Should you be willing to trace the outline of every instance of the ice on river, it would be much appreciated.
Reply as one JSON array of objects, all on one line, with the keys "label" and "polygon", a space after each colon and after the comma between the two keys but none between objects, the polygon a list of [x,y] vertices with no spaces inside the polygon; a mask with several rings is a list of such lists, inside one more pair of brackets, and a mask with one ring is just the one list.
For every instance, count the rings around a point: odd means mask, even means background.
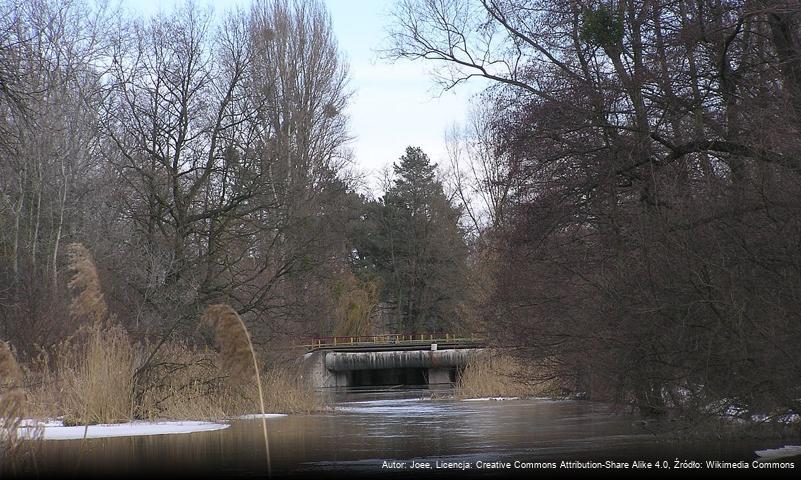
[{"label": "ice on river", "polygon": [[348,402],[344,405],[336,407],[336,410],[346,412],[368,414],[426,416],[436,414],[447,414],[444,408],[436,402],[432,402],[430,398],[416,398],[414,399],[395,399]]},{"label": "ice on river", "polygon": [[[156,435],[181,434],[219,430],[229,428],[228,424],[199,421],[157,421],[153,422],[138,421],[118,424],[104,424],[90,425],[86,431],[86,438],[99,438]],[[43,440],[72,440],[84,438],[85,426],[64,426],[61,421],[55,420],[39,422],[29,420],[24,422],[18,429],[18,437],[23,438],[30,438],[36,433],[37,425]]]}]

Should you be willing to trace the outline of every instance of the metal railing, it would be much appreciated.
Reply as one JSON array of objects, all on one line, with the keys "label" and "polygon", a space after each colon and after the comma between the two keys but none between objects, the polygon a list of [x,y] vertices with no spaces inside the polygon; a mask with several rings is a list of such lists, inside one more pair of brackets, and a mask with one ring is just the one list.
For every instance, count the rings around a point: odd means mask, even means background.
[{"label": "metal railing", "polygon": [[415,334],[391,334],[356,336],[344,336],[316,337],[310,340],[311,342],[304,345],[308,350],[331,347],[352,345],[353,346],[386,345],[412,345],[424,343],[449,342],[459,343],[460,342],[477,342],[485,340],[471,333],[469,336],[446,333]]}]

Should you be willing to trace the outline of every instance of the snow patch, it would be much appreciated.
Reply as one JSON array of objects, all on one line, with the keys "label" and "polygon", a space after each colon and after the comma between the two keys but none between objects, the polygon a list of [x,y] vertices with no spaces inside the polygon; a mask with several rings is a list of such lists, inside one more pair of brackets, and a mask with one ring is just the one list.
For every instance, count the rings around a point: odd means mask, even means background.
[{"label": "snow patch", "polygon": [[[101,438],[176,434],[181,434],[219,430],[229,428],[228,424],[199,421],[172,421],[150,422],[139,421],[119,424],[106,424],[90,425],[86,431],[86,438]],[[32,438],[39,431],[43,440],[72,440],[84,438],[85,426],[64,426],[62,421],[46,421],[38,423],[32,420],[26,420],[18,429],[18,437],[23,438]]]},{"label": "snow patch", "polygon": [[762,459],[771,459],[795,456],[801,455],[801,446],[788,445],[781,448],[775,449],[769,449],[761,450],[754,452]]},{"label": "snow patch", "polygon": [[519,397],[482,397],[480,398],[476,398],[464,399],[461,401],[496,401],[515,400],[519,400]]},{"label": "snow patch", "polygon": [[233,418],[241,420],[259,419],[264,418],[268,419],[273,418],[286,417],[288,414],[284,414],[268,413],[262,414],[248,414],[235,417]]},{"label": "snow patch", "polygon": [[730,405],[726,407],[723,413],[724,416],[738,417],[742,416],[747,413],[747,410],[736,405]]},{"label": "snow patch", "polygon": [[21,428],[29,428],[46,427],[50,427],[63,426],[62,420],[56,419],[39,420],[33,419],[21,419],[18,426]]}]

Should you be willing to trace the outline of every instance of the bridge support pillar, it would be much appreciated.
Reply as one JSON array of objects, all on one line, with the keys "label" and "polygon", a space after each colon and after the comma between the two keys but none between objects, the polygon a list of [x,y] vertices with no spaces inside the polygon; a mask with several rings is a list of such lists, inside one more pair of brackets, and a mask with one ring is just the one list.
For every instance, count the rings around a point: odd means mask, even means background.
[{"label": "bridge support pillar", "polygon": [[346,371],[339,371],[335,373],[335,383],[336,387],[346,387],[351,386],[350,377],[351,377],[350,372]]},{"label": "bridge support pillar", "polygon": [[450,368],[428,368],[428,384],[445,384],[451,382],[450,375]]}]

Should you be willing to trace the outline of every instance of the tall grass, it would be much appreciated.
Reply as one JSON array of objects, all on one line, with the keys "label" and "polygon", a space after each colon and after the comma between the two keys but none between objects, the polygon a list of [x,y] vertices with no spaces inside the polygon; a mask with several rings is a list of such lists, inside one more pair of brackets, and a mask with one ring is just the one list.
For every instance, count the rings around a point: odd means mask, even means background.
[{"label": "tall grass", "polygon": [[[109,311],[103,295],[99,276],[89,251],[79,243],[67,247],[71,278],[68,284],[74,294],[69,310],[80,325],[77,331],[49,352],[42,351],[30,370],[28,383],[35,386],[31,393],[33,414],[39,417],[64,416],[64,424],[83,425],[120,422],[135,419],[220,419],[232,415],[253,412],[253,405],[257,404],[260,412],[308,412],[320,408],[313,387],[299,379],[300,375],[294,367],[270,368],[263,382],[250,335],[243,321],[229,305],[212,305],[205,312],[201,320],[214,330],[220,352],[191,346],[185,342],[174,339],[165,341],[151,358],[155,346],[147,341],[136,342]],[[269,462],[269,449],[266,424],[263,420],[265,447]]]},{"label": "tall grass", "polygon": [[70,305],[70,312],[73,317],[79,318],[84,317],[88,319],[90,324],[96,325],[106,320],[108,309],[102,292],[99,278],[95,264],[89,251],[81,243],[73,243],[67,246],[68,266],[73,275],[68,284],[69,288],[77,292]]},{"label": "tall grass", "polygon": [[[316,394],[314,386],[303,376],[301,364],[282,363],[282,364],[262,369],[261,377],[266,411],[285,413],[309,413],[318,411],[322,408],[321,397]],[[258,400],[258,389],[252,381],[236,386],[231,386],[232,393],[227,404],[229,415],[249,414],[253,412],[253,406]]]},{"label": "tall grass", "polygon": [[[36,386],[31,391],[30,414],[38,418],[64,416],[67,423],[82,424],[84,414],[99,410],[95,408],[83,409],[82,403],[90,391],[96,399],[109,397],[116,388],[122,389],[117,394],[133,389],[133,398],[126,393],[123,397],[131,402],[121,415],[108,415],[108,419],[124,420],[128,415],[134,419],[216,420],[254,412],[254,406],[260,411],[258,388],[252,373],[249,379],[233,378],[223,365],[220,353],[191,347],[184,342],[176,340],[167,341],[151,361],[148,370],[137,376],[134,386],[123,381],[128,377],[109,379],[108,385],[119,385],[105,390],[108,395],[98,386],[86,387],[90,376],[83,364],[87,356],[78,353],[87,335],[71,339],[68,348],[64,345],[53,354],[42,354],[25,382]],[[285,413],[309,413],[322,409],[321,399],[315,392],[313,385],[301,377],[300,365],[285,363],[260,370],[264,400],[265,411]],[[152,345],[147,343],[133,343],[129,336],[127,345],[123,342],[113,349],[119,351],[133,350],[134,364],[138,366],[152,349]],[[119,406],[116,411],[121,411],[123,402],[112,399],[106,400]],[[90,423],[114,421],[95,417]],[[127,366],[128,362],[113,362]]]},{"label": "tall grass", "polygon": [[[0,477],[3,472],[12,471],[24,461],[28,454],[33,454],[35,448],[28,442],[22,442],[18,433],[28,413],[26,395],[23,386],[23,377],[22,372],[7,342],[0,341]],[[29,431],[24,436],[29,440],[40,438],[41,430],[35,425],[25,425]]]},{"label": "tall grass", "polygon": [[120,326],[115,324],[109,325],[97,324],[89,327],[61,345],[58,365],[57,376],[62,393],[61,404],[65,424],[88,424],[121,422],[130,420],[133,416],[133,376],[135,364],[135,352],[127,332]]},{"label": "tall grass", "polygon": [[202,318],[202,322],[210,326],[215,331],[215,338],[220,348],[223,359],[224,365],[234,378],[246,380],[251,374],[258,389],[259,401],[267,463],[268,477],[270,473],[270,458],[268,437],[266,425],[264,396],[259,371],[259,367],[249,332],[243,321],[232,307],[225,304],[209,305]]},{"label": "tall grass", "polygon": [[[181,419],[221,419],[227,415],[232,396],[225,382],[225,375],[219,367],[219,355],[215,352],[196,349],[179,340],[170,340],[163,344],[154,357],[150,360],[148,368],[137,376],[136,394],[134,408],[134,417],[148,419],[158,418]],[[151,352],[153,348],[151,344],[139,345],[140,356],[143,360],[146,352]]]},{"label": "tall grass", "polygon": [[265,371],[265,403],[271,411],[287,413],[310,413],[321,409],[320,398],[316,394],[314,385],[302,375],[302,369],[299,365],[276,367]]},{"label": "tall grass", "polygon": [[25,397],[22,387],[22,376],[21,371],[7,343],[0,341],[0,450],[0,455],[13,449],[17,439],[17,430],[23,417]]},{"label": "tall grass", "polygon": [[57,378],[58,400],[65,424],[85,424],[106,423],[130,420],[132,416],[133,374],[135,353],[127,333],[108,312],[97,271],[90,252],[81,244],[74,243],[67,246],[68,266],[73,275],[67,285],[76,293],[70,305],[70,314],[81,323],[78,331],[58,346],[55,373],[49,371],[49,360],[43,376],[49,379]]},{"label": "tall grass", "polygon": [[[25,398],[22,388],[22,374],[18,364],[10,348],[6,342],[0,341],[0,429],[0,435],[13,434],[9,432],[16,432],[16,428],[10,429],[17,426],[21,418]],[[7,437],[0,437],[4,439]]]},{"label": "tall grass", "polygon": [[549,396],[558,394],[558,387],[555,381],[550,379],[541,372],[526,365],[510,355],[494,350],[488,350],[472,355],[459,377],[453,394],[458,398],[515,397]]}]

